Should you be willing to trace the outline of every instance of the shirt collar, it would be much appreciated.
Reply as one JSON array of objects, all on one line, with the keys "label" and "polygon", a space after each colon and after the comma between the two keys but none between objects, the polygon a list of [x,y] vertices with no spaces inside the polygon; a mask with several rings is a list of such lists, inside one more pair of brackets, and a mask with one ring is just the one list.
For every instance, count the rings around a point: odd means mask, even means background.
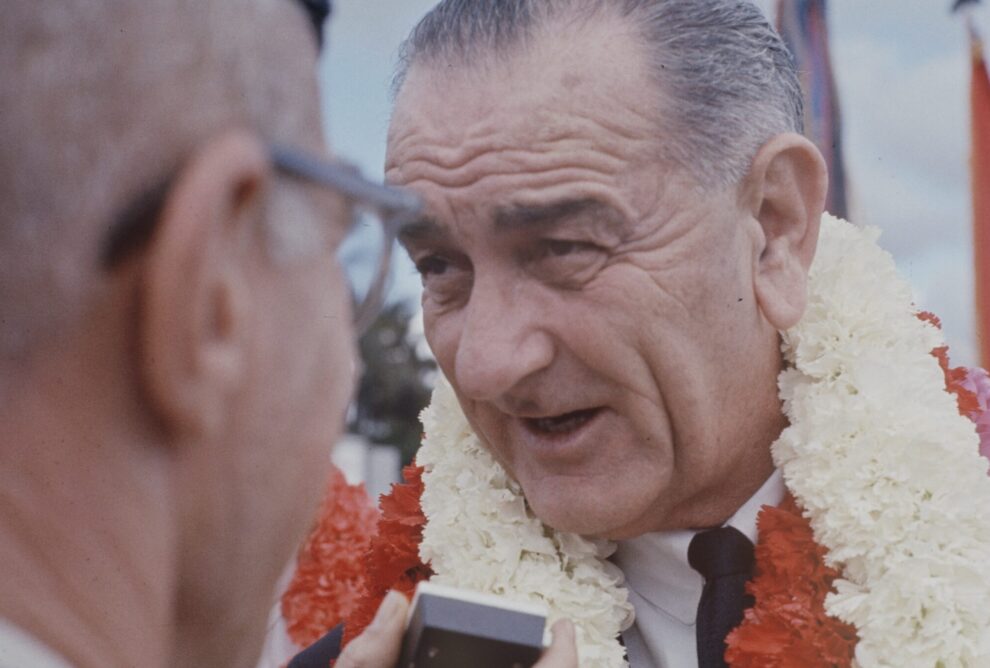
[{"label": "shirt collar", "polygon": [[70,668],[70,664],[57,654],[25,631],[0,618],[0,668],[18,668],[29,665],[33,668]]},{"label": "shirt collar", "polygon": [[[704,584],[703,578],[688,564],[687,554],[689,545],[696,532],[691,529],[650,533],[620,542],[612,561],[624,572],[628,587],[649,603],[688,625],[694,624],[698,605]],[[776,469],[755,494],[741,506],[725,525],[734,527],[756,543],[757,535],[756,519],[763,505],[776,506],[783,500],[786,490],[781,473]]]}]

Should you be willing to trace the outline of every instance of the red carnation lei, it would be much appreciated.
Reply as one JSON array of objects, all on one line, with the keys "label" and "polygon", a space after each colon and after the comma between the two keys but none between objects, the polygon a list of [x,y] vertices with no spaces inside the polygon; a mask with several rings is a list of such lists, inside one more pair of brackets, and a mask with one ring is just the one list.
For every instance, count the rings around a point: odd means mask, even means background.
[{"label": "red carnation lei", "polygon": [[381,514],[378,523],[378,534],[372,539],[370,548],[363,560],[365,585],[361,601],[351,614],[342,618],[346,620],[343,641],[344,646],[367,627],[388,591],[394,589],[411,598],[418,582],[429,579],[434,573],[420,561],[419,549],[426,520],[420,505],[420,500],[424,487],[422,480],[423,467],[408,466],[402,471],[406,484],[393,484],[391,494],[381,496],[380,504]]},{"label": "red carnation lei", "polygon": [[[726,662],[734,668],[844,668],[851,665],[858,638],[854,627],[825,614],[824,602],[840,573],[824,564],[826,549],[815,542],[810,523],[789,493],[778,508],[764,506],[758,517],[758,542],[756,548],[756,575],[746,588],[755,600],[755,605],[745,613],[744,620],[727,638]],[[944,373],[946,390],[955,395],[959,413],[975,421],[981,411],[976,395],[964,386],[968,372],[964,367],[950,368],[947,345],[932,350]],[[919,314],[919,318],[940,328],[939,318],[928,312]]]},{"label": "red carnation lei", "polygon": [[394,588],[410,597],[418,582],[429,578],[433,573],[419,561],[418,548],[426,520],[420,508],[419,500],[423,490],[421,467],[408,466],[402,472],[407,483],[393,485],[391,493],[380,498],[380,513],[376,511],[362,485],[348,485],[339,470],[333,469],[318,521],[298,553],[296,573],[281,600],[281,608],[291,640],[302,648],[316,641],[342,620],[346,620],[344,645],[359,634],[369,624],[386,593]]},{"label": "red carnation lei", "polygon": [[353,614],[364,595],[365,574],[360,560],[370,547],[377,513],[363,485],[349,485],[336,467],[331,474],[316,525],[298,552],[296,571],[290,584],[281,599],[281,612],[286,621],[289,638],[302,648],[316,641],[341,620]]},{"label": "red carnation lei", "polygon": [[824,601],[839,573],[824,564],[825,549],[814,541],[812,528],[790,493],[778,507],[763,506],[758,518],[758,542],[755,549],[756,577],[746,586],[756,605],[745,612],[744,620],[727,638],[726,662],[735,668],[812,668],[850,665],[857,639],[855,628],[827,615],[824,608]]}]

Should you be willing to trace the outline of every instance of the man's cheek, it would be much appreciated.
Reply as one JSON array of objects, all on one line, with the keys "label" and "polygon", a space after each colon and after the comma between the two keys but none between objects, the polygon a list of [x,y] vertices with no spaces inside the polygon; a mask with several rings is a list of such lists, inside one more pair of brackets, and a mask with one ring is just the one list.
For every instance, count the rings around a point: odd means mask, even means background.
[{"label": "man's cheek", "polygon": [[478,437],[483,447],[498,461],[506,467],[510,464],[510,455],[512,451],[512,445],[509,441],[506,427],[499,412],[495,409],[476,402],[459,400],[461,407],[465,414],[472,429]]},{"label": "man's cheek", "polygon": [[427,342],[437,361],[445,377],[456,387],[456,377],[455,368],[457,352],[460,336],[459,331],[447,317],[424,314],[424,331]]}]

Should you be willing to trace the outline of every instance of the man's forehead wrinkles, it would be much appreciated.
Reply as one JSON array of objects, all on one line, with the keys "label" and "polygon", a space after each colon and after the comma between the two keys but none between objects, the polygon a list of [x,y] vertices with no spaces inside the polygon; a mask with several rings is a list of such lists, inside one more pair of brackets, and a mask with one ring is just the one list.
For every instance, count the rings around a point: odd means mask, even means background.
[{"label": "man's forehead wrinkles", "polygon": [[417,161],[424,161],[443,169],[456,170],[473,166],[477,162],[489,159],[496,161],[510,161],[525,165],[528,160],[563,162],[576,159],[594,162],[609,161],[613,167],[619,167],[623,154],[644,141],[642,137],[632,141],[617,137],[611,141],[597,141],[588,135],[560,129],[552,137],[542,136],[538,133],[504,138],[492,135],[464,141],[452,146],[442,138],[421,137],[416,141],[406,141],[393,147],[393,162],[400,165]]},{"label": "man's forehead wrinkles", "polygon": [[414,161],[403,165],[398,181],[401,185],[415,189],[418,186],[429,188],[439,187],[447,191],[461,191],[479,186],[484,183],[499,180],[529,189],[537,189],[572,183],[576,185],[596,183],[602,185],[615,185],[615,170],[608,165],[553,165],[521,167],[517,164],[509,164],[504,168],[496,170],[477,168],[465,168],[458,170],[444,170],[424,161]]},{"label": "man's forehead wrinkles", "polygon": [[627,109],[625,105],[606,111],[585,106],[574,110],[548,112],[542,106],[526,105],[522,108],[513,110],[505,109],[476,123],[468,124],[454,117],[444,119],[430,118],[405,119],[404,130],[395,132],[390,138],[390,163],[399,166],[413,159],[424,159],[452,170],[466,166],[487,155],[517,157],[544,154],[563,157],[577,149],[625,160],[646,150],[653,154],[652,146],[656,143],[656,122],[641,110]]},{"label": "man's forehead wrinkles", "polygon": [[[453,144],[449,138],[421,133],[409,133],[393,143],[390,153],[389,167],[405,174],[407,180],[425,175],[444,181],[477,180],[472,171],[486,171],[492,173],[512,172],[521,173],[547,171],[556,167],[580,167],[612,174],[622,169],[633,153],[642,154],[649,151],[651,140],[642,136],[631,139],[615,134],[606,137],[557,125],[550,133],[542,131],[516,136],[502,132]],[[594,124],[586,124],[586,130],[592,129]]]},{"label": "man's forehead wrinkles", "polygon": [[[564,133],[571,138],[593,137],[600,139],[620,140],[637,144],[649,142],[656,135],[656,120],[645,112],[625,104],[607,114],[600,109],[595,113],[574,114],[568,117],[571,127],[558,127],[556,133]],[[623,122],[618,119],[627,112],[634,122]]]},{"label": "man's forehead wrinkles", "polygon": [[638,142],[655,135],[655,121],[641,110],[617,100],[589,100],[580,104],[573,100],[565,101],[550,97],[545,100],[532,101],[500,109],[464,132],[464,141],[472,143],[487,144],[494,148],[512,148],[521,145],[554,145],[558,143],[576,141],[606,144],[618,140]]},{"label": "man's forehead wrinkles", "polygon": [[510,134],[505,132],[503,127],[490,121],[487,112],[480,121],[470,123],[462,115],[448,116],[445,103],[441,108],[416,111],[411,108],[394,120],[388,139],[389,147],[399,157],[410,151],[429,152],[436,161],[455,165],[468,161],[471,155],[499,138],[508,145]]}]

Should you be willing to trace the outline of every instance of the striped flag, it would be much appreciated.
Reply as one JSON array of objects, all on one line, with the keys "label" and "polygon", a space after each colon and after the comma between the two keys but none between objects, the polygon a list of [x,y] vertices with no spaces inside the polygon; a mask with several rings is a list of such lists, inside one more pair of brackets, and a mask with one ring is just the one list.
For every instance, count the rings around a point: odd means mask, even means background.
[{"label": "striped flag", "polygon": [[981,41],[970,20],[969,27],[971,47],[971,90],[970,94],[972,142],[971,147],[971,167],[973,211],[974,268],[977,329],[981,366],[990,369],[990,81]]},{"label": "striped flag", "polygon": [[801,81],[805,99],[805,133],[819,148],[827,162],[829,175],[829,189],[826,202],[827,211],[837,216],[848,219],[846,183],[841,137],[841,123],[837,94],[830,61],[825,0],[778,0],[777,9],[778,30],[794,57]]}]

